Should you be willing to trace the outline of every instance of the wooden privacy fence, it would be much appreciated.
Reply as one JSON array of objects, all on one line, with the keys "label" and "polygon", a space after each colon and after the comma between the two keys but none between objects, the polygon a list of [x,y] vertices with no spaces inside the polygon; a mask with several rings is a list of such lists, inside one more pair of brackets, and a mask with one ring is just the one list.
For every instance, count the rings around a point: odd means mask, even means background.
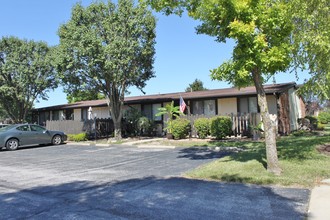
[{"label": "wooden privacy fence", "polygon": [[[226,116],[230,117],[233,123],[232,128],[233,134],[235,137],[240,136],[249,136],[251,133],[251,127],[257,127],[261,120],[260,115],[259,113],[239,113],[235,114],[231,113],[233,114],[223,115],[217,115],[220,116]],[[181,116],[181,118],[185,118],[189,120],[191,124],[192,130],[192,136],[197,136],[197,133],[193,125],[195,120],[201,118],[211,118],[216,116],[198,115],[187,115],[185,116]]]},{"label": "wooden privacy fence", "polygon": [[90,136],[95,137],[95,133],[98,137],[107,137],[113,133],[114,132],[114,128],[113,121],[110,119],[99,119],[99,118],[94,121],[94,120],[77,121],[71,120],[65,120],[49,121],[49,119],[46,123],[46,128],[49,130],[57,130],[65,132],[67,134],[78,134],[84,132],[85,132]]}]

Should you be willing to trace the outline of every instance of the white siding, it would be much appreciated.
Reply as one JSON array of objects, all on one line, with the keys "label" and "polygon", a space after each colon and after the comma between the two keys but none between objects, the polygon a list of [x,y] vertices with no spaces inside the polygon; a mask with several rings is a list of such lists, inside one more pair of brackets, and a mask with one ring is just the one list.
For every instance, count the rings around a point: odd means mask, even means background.
[{"label": "white siding", "polygon": [[218,115],[225,115],[233,113],[236,114],[237,112],[237,98],[221,98],[223,99],[218,99]]}]

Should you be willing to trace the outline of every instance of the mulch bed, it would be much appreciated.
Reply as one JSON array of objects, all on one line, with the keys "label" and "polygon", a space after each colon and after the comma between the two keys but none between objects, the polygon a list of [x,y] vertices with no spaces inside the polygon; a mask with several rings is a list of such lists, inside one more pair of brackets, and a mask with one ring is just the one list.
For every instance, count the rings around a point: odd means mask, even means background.
[{"label": "mulch bed", "polygon": [[319,152],[327,155],[330,156],[330,144],[325,144],[320,146],[316,149],[319,151]]}]

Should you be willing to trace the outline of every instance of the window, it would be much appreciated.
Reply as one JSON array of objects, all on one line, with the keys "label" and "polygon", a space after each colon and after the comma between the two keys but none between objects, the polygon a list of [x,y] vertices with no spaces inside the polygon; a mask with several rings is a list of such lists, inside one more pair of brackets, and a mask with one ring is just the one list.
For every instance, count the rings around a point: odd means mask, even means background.
[{"label": "window", "polygon": [[258,113],[258,108],[257,97],[242,97],[244,98],[239,98],[239,112],[242,113]]},{"label": "window", "polygon": [[152,105],[150,104],[146,104],[148,105],[143,105],[142,112],[144,116],[150,119],[154,118],[152,116]]},{"label": "window", "polygon": [[25,125],[15,128],[20,131],[30,131],[30,129],[29,125]]},{"label": "window", "polygon": [[30,127],[32,132],[33,131],[42,132],[46,130],[45,128],[35,125],[31,125]]},{"label": "window", "polygon": [[193,114],[200,115],[204,114],[204,108],[203,101],[196,101],[192,102],[193,104]]},{"label": "window", "polygon": [[83,121],[88,120],[88,109],[87,108],[83,108],[82,110],[81,108],[81,120]]},{"label": "window", "polygon": [[41,112],[39,116],[39,123],[40,125],[44,125],[44,126],[46,125],[46,121],[49,120],[50,120],[50,112],[46,111],[48,112]]},{"label": "window", "polygon": [[144,116],[152,120],[159,121],[163,120],[162,119],[162,116],[156,116],[154,115],[158,113],[158,110],[161,106],[160,102],[159,104],[147,104],[142,106],[142,112]]},{"label": "window", "polygon": [[257,99],[256,97],[249,97],[249,113],[256,113],[258,112],[258,108]]},{"label": "window", "polygon": [[215,100],[205,100],[204,103],[204,114],[207,115],[216,115],[215,102]]},{"label": "window", "polygon": [[65,119],[68,120],[74,120],[74,116],[73,109],[68,109],[66,110],[65,111]]},{"label": "window", "polygon": [[161,108],[161,104],[153,104],[152,107],[152,111],[153,119],[156,121],[160,121],[162,120],[162,116],[155,116],[155,114],[157,114],[159,112],[158,109]]},{"label": "window", "polygon": [[204,100],[200,101],[193,101],[192,104],[192,114],[201,115],[216,115],[216,109],[215,100]]},{"label": "window", "polygon": [[52,120],[59,120],[59,115],[60,113],[57,109],[56,111],[52,111]]}]

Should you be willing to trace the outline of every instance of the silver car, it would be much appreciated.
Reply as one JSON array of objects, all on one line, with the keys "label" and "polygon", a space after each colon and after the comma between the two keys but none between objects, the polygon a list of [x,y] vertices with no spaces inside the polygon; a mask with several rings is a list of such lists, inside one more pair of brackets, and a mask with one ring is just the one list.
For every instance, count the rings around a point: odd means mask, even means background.
[{"label": "silver car", "polygon": [[32,124],[14,124],[16,125],[11,125],[1,128],[0,129],[0,150],[4,147],[9,150],[15,150],[19,148],[17,147],[29,145],[49,144],[58,145],[62,143],[67,140],[67,136],[64,132],[58,131],[50,131],[45,128],[38,125]]},{"label": "silver car", "polygon": [[4,127],[8,126],[8,124],[0,124],[0,129]]}]

